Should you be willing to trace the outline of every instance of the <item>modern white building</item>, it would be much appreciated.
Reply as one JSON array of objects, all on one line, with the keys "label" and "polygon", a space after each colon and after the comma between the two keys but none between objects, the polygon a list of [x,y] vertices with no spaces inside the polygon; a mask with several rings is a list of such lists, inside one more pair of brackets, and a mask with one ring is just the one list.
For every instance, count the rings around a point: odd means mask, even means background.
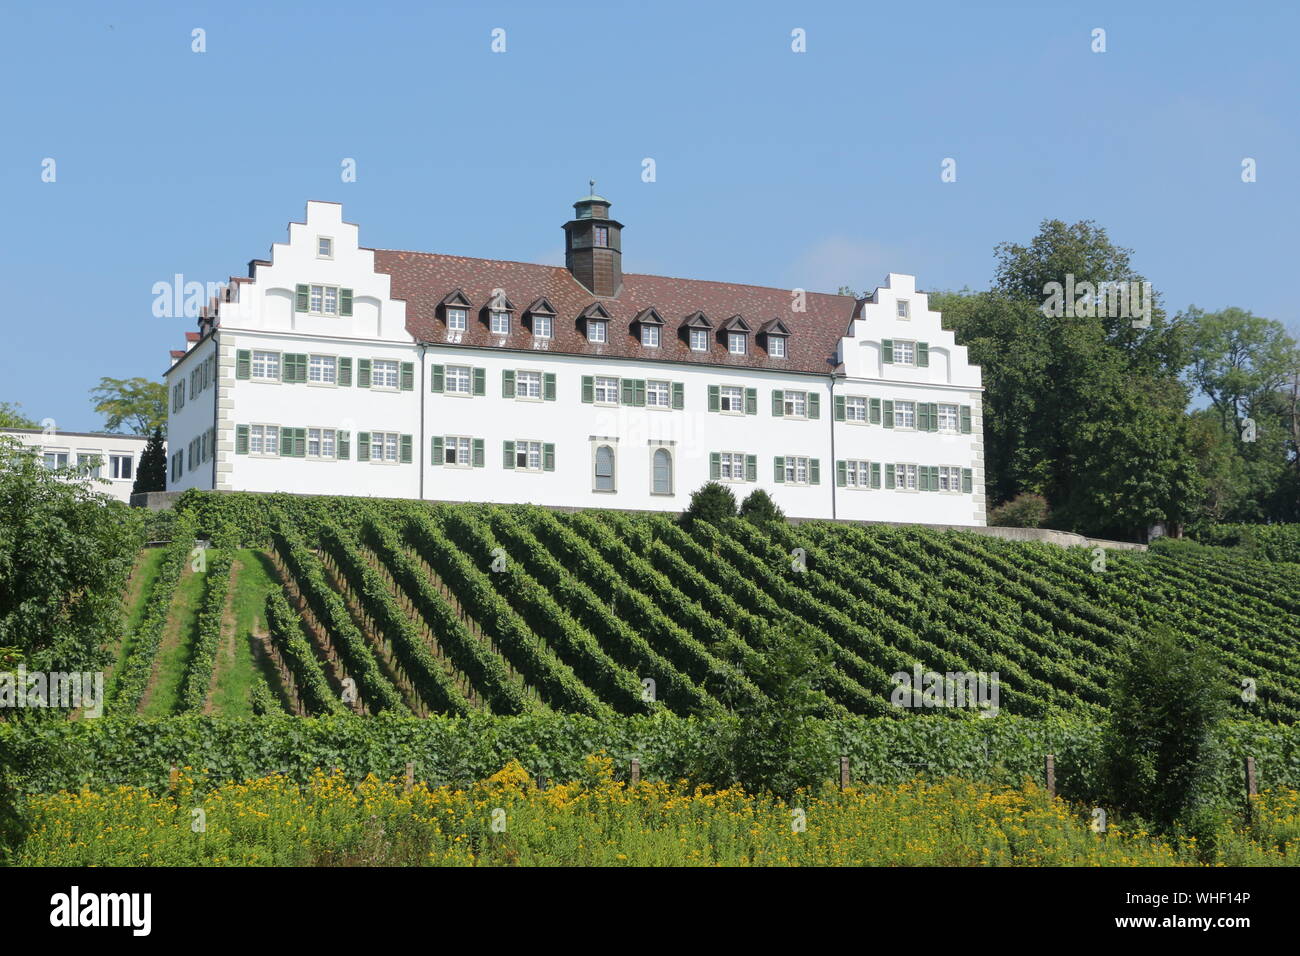
[{"label": "modern white building", "polygon": [[366,248],[337,203],[308,202],[305,222],[290,224],[288,237],[208,305],[166,374],[170,398],[169,488],[272,491],[681,511],[693,490],[712,478],[729,484],[740,498],[763,487],[790,516],[982,525],[985,517],[980,374],[909,276],[896,274],[865,298],[622,272],[621,224],[609,217],[609,201],[593,194],[578,201],[566,225],[566,267]]},{"label": "modern white building", "polygon": [[129,501],[140,460],[148,440],[147,436],[105,433],[66,432],[55,430],[0,428],[0,435],[11,437],[30,447],[37,449],[45,466],[51,469],[73,469],[80,474],[96,480],[92,483],[94,489],[125,502]]}]

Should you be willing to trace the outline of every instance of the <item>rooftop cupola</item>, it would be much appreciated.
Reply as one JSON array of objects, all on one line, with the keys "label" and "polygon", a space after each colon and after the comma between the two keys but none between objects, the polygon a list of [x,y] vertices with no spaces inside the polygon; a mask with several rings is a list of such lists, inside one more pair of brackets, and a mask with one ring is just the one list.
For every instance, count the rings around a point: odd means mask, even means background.
[{"label": "rooftop cupola", "polygon": [[566,235],[566,267],[581,284],[598,297],[616,297],[622,285],[621,252],[621,234],[622,224],[609,218],[610,201],[594,193],[594,181],[590,181],[591,193],[574,203],[574,218],[563,225]]}]

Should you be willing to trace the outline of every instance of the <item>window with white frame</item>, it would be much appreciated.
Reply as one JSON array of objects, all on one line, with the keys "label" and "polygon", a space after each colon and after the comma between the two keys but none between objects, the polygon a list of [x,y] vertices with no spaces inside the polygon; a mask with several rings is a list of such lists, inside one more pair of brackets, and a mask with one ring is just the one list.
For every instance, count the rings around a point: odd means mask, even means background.
[{"label": "window with white frame", "polygon": [[444,390],[448,393],[470,395],[472,391],[472,375],[471,368],[466,366],[454,366],[450,365],[445,367],[444,376]]},{"label": "window with white frame", "polygon": [[893,363],[900,365],[914,365],[916,352],[915,343],[910,341],[893,340]]},{"label": "window with white frame", "polygon": [[916,424],[916,403],[912,401],[894,401],[894,424],[896,428],[914,428]]},{"label": "window with white frame", "polygon": [[515,440],[515,466],[517,470],[542,471],[542,443],[538,441],[529,441]]},{"label": "window with white frame", "polygon": [[448,307],[445,311],[448,331],[464,332],[467,328],[467,310],[463,308],[454,308]]},{"label": "window with white frame", "polygon": [[655,348],[659,347],[660,341],[660,327],[651,325],[643,325],[641,328],[641,343],[643,347],[651,348]]},{"label": "window with white frame", "polygon": [[596,376],[594,380],[594,401],[598,404],[617,404],[619,400],[619,378],[613,377]]},{"label": "window with white frame", "polygon": [[399,433],[387,432],[372,432],[370,438],[370,461],[375,462],[396,463],[399,459],[399,446],[400,438]]},{"label": "window with white frame", "polygon": [[845,400],[845,419],[849,422],[865,423],[867,419],[868,408],[866,398],[858,396],[848,396]]},{"label": "window with white frame", "polygon": [[317,237],[318,248],[317,257],[320,258],[329,259],[333,258],[333,249],[331,237]]},{"label": "window with white frame", "polygon": [[538,371],[522,371],[516,371],[515,382],[515,397],[519,399],[531,399],[540,400],[542,396],[542,373]]},{"label": "window with white frame", "polygon": [[541,339],[548,339],[552,337],[552,317],[544,315],[532,315],[532,329],[534,337]]},{"label": "window with white frame", "polygon": [[94,478],[100,478],[102,474],[102,457],[96,453],[78,453],[77,458],[77,468],[79,473],[87,477]]},{"label": "window with white frame", "polygon": [[956,466],[938,466],[938,490],[944,492],[960,492],[962,488],[961,477],[961,468]]},{"label": "window with white frame", "polygon": [[133,478],[133,456],[129,455],[110,455],[109,459],[110,473],[110,478],[121,480]]},{"label": "window with white frame", "polygon": [[445,436],[443,446],[444,464],[449,466],[462,467],[472,467],[472,457],[471,438],[464,436]]},{"label": "window with white frame", "polygon": [[594,449],[593,464],[593,490],[599,492],[612,492],[616,490],[615,465],[615,453],[613,447],[609,445],[599,445]]},{"label": "window with white frame", "polygon": [[492,334],[501,336],[508,335],[510,331],[510,313],[505,311],[492,311],[490,315],[491,330]]},{"label": "window with white frame", "polygon": [[372,375],[371,382],[372,388],[385,388],[398,389],[399,362],[395,360],[385,360],[377,359],[372,362]]},{"label": "window with white frame", "polygon": [[281,358],[280,353],[268,351],[253,351],[251,361],[251,377],[254,379],[279,381],[280,377],[280,364]]},{"label": "window with white frame", "polygon": [[845,465],[845,483],[847,487],[866,488],[870,486],[870,463],[865,460],[846,460]]},{"label": "window with white frame", "polygon": [[801,456],[788,456],[784,458],[785,478],[785,484],[810,484],[809,458]]},{"label": "window with white frame", "polygon": [[312,285],[308,288],[310,292],[309,301],[309,314],[332,316],[338,316],[339,288],[334,286]]},{"label": "window with white frame", "polygon": [[747,351],[747,337],[745,333],[733,331],[727,335],[729,353],[735,355],[744,355]]},{"label": "window with white frame", "polygon": [[897,463],[895,467],[895,490],[915,491],[918,487],[917,477],[918,473],[918,468],[917,464]]},{"label": "window with white frame", "polygon": [[671,408],[671,386],[668,381],[656,380],[649,380],[646,384],[646,406],[654,408]]},{"label": "window with white frame", "polygon": [[774,358],[785,358],[787,353],[786,344],[786,337],[783,335],[769,335],[767,341],[769,355]]},{"label": "window with white frame", "polygon": [[691,351],[703,352],[708,350],[708,335],[706,330],[700,329],[689,329],[689,342]]},{"label": "window with white frame", "polygon": [[588,342],[595,344],[604,344],[607,340],[607,323],[603,320],[589,320],[586,325]]},{"label": "window with white frame", "polygon": [[316,428],[307,428],[306,457],[332,461],[336,456],[336,433],[334,429]]},{"label": "window with white frame", "polygon": [[720,411],[724,412],[744,414],[744,389],[740,386],[721,386],[719,390]]},{"label": "window with white frame", "polygon": [[68,457],[69,453],[65,451],[47,451],[43,453],[42,462],[45,468],[50,469],[60,469],[68,467]]},{"label": "window with white frame", "polygon": [[256,455],[279,456],[279,427],[274,425],[251,425],[249,431],[249,454]]},{"label": "window with white frame", "polygon": [[669,495],[673,493],[673,465],[671,452],[666,448],[660,447],[653,450],[651,463],[652,475],[652,494]]},{"label": "window with white frame", "polygon": [[950,432],[958,432],[959,424],[959,413],[957,404],[939,403],[937,407],[937,427],[939,431]]},{"label": "window with white frame", "polygon": [[807,392],[801,391],[785,391],[783,396],[784,406],[784,417],[802,418],[807,417]]},{"label": "window with white frame", "polygon": [[308,381],[312,383],[333,385],[337,383],[337,359],[333,356],[311,355],[309,359]]},{"label": "window with white frame", "polygon": [[744,481],[746,473],[745,468],[745,460],[746,456],[742,453],[730,452],[721,452],[719,456],[719,476],[722,481]]},{"label": "window with white frame", "polygon": [[910,310],[908,300],[898,300],[896,304],[897,318],[901,320],[910,320]]}]

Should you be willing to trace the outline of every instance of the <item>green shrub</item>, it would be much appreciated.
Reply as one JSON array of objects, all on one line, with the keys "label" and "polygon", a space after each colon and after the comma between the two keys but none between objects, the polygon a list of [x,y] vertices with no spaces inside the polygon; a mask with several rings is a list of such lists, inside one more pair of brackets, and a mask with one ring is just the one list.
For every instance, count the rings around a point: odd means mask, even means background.
[{"label": "green shrub", "polygon": [[692,493],[690,504],[682,517],[688,525],[698,521],[704,521],[719,525],[724,518],[734,517],[737,512],[737,505],[734,493],[727,487],[715,481],[710,481]]},{"label": "green shrub", "polygon": [[745,498],[739,509],[740,516],[746,520],[759,525],[775,523],[785,520],[784,513],[765,490],[757,489]]},{"label": "green shrub", "polygon": [[1032,493],[1024,493],[994,508],[989,514],[987,523],[991,526],[1036,528],[1040,527],[1047,519],[1049,512],[1048,502],[1043,496]]}]

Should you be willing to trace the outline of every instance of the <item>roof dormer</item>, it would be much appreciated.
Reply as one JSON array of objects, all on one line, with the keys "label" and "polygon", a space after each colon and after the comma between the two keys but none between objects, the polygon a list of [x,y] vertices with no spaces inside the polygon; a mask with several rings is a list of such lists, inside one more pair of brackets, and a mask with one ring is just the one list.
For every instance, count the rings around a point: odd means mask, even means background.
[{"label": "roof dormer", "polygon": [[633,333],[638,337],[643,348],[657,348],[661,345],[664,320],[654,307],[649,307],[639,312],[633,320]]},{"label": "roof dormer", "polygon": [[584,336],[589,344],[604,345],[609,339],[609,327],[612,317],[600,302],[593,302],[580,313],[577,322],[578,329]]},{"label": "roof dormer", "polygon": [[732,316],[719,327],[719,341],[726,347],[729,354],[739,356],[748,354],[750,338],[753,330],[743,316],[737,314]]}]

